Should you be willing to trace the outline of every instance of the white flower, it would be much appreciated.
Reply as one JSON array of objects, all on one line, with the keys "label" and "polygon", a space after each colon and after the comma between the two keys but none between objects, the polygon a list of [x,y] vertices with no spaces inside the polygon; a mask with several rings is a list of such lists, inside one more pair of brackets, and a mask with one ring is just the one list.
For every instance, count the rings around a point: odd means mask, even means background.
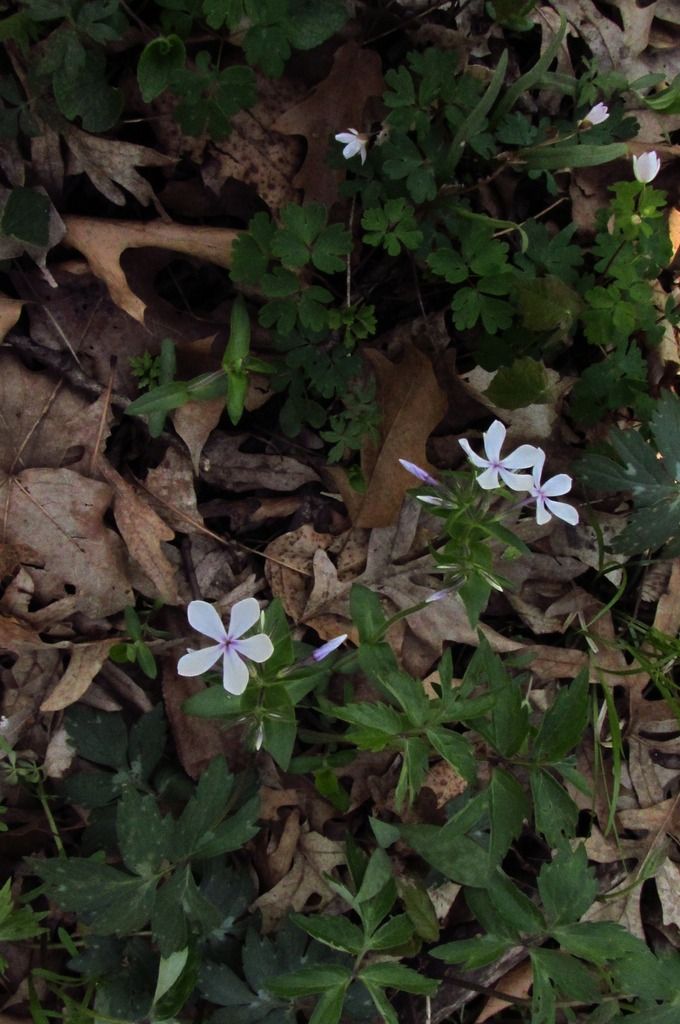
[{"label": "white flower", "polygon": [[271,657],[274,649],[270,638],[262,633],[242,639],[244,633],[258,621],[260,614],[258,602],[252,597],[235,603],[231,611],[228,631],[215,608],[207,602],[198,600],[190,602],[188,609],[189,623],[194,629],[216,641],[215,645],[199,650],[191,650],[179,659],[177,672],[184,676],[198,676],[212,668],[223,656],[223,686],[226,691],[235,695],[243,694],[249,679],[249,670],[242,657],[260,663]]},{"label": "white flower", "polygon": [[342,152],[343,157],[348,160],[360,153],[362,165],[366,162],[367,154],[368,135],[358,132],[356,129],[352,128],[347,131],[339,133],[334,136],[335,140],[345,145]]},{"label": "white flower", "polygon": [[576,508],[566,503],[559,501],[554,501],[553,498],[567,494],[571,488],[572,480],[568,474],[559,474],[542,483],[541,479],[545,458],[545,453],[542,449],[538,449],[539,457],[533,468],[532,481],[527,489],[536,502],[536,521],[540,526],[549,522],[553,515],[571,525],[576,525],[579,521],[579,514]]},{"label": "white flower", "polygon": [[609,119],[609,112],[608,108],[605,104],[600,102],[591,108],[584,118],[578,124],[589,127],[598,125]]},{"label": "white flower", "polygon": [[500,420],[495,420],[483,435],[483,441],[486,458],[482,458],[475,453],[466,439],[460,439],[459,443],[472,463],[478,468],[485,470],[477,478],[478,485],[486,490],[497,488],[499,484],[499,476],[506,485],[516,490],[526,490],[531,482],[531,477],[516,474],[511,470],[531,468],[535,465],[540,449],[532,445],[524,444],[502,459],[500,454],[507,430]]},{"label": "white flower", "polygon": [[655,151],[650,151],[638,156],[633,156],[633,167],[635,178],[641,183],[649,183],[654,180],[660,170],[661,164],[659,157]]}]

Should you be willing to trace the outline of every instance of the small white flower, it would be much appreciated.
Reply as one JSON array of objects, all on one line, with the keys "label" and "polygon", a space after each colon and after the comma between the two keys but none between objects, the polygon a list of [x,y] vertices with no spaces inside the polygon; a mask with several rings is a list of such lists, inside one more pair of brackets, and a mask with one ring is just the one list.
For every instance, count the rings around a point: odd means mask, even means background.
[{"label": "small white flower", "polygon": [[358,132],[356,129],[352,128],[347,131],[339,133],[334,136],[335,140],[345,145],[342,152],[343,157],[348,160],[358,154],[360,155],[362,164],[366,162],[367,154],[368,135]]},{"label": "small white flower", "polygon": [[553,498],[567,494],[571,488],[572,480],[568,474],[559,474],[542,483],[541,479],[545,458],[545,452],[539,448],[539,457],[533,469],[531,485],[527,488],[536,502],[536,521],[540,526],[549,522],[553,515],[571,525],[576,525],[579,521],[579,513],[575,507],[564,502],[552,500]]},{"label": "small white flower", "polygon": [[635,178],[641,183],[651,183],[659,172],[661,165],[660,159],[655,151],[650,151],[638,156],[633,156],[633,167]]},{"label": "small white flower", "polygon": [[609,112],[608,108],[605,104],[600,102],[591,108],[584,118],[578,124],[589,127],[598,125],[609,119]]},{"label": "small white flower", "polygon": [[188,622],[194,629],[216,641],[215,645],[199,650],[191,650],[179,659],[177,672],[183,676],[198,676],[209,670],[223,657],[223,686],[226,691],[238,696],[245,691],[249,678],[249,669],[242,659],[246,658],[259,663],[265,662],[272,655],[274,648],[269,636],[262,633],[242,639],[244,633],[258,621],[260,614],[258,602],[252,597],[236,603],[231,610],[228,631],[225,627],[216,609],[206,601],[191,601],[188,607]]},{"label": "small white flower", "polygon": [[472,463],[478,468],[484,470],[477,478],[478,485],[486,490],[497,488],[499,484],[499,478],[508,486],[516,490],[524,490],[530,485],[531,477],[517,474],[511,470],[531,468],[535,465],[540,449],[532,445],[524,444],[502,459],[500,454],[507,430],[500,420],[495,420],[483,435],[483,440],[486,459],[479,456],[474,452],[466,439],[460,439],[459,443]]}]

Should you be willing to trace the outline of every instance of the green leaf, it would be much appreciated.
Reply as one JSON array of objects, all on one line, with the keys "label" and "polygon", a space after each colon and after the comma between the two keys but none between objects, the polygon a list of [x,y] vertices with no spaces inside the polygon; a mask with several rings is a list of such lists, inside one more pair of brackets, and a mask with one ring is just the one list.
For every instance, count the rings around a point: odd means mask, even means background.
[{"label": "green leaf", "polygon": [[68,708],[65,715],[66,730],[81,757],[99,764],[117,768],[127,767],[127,734],[122,715],[118,712],[102,712],[80,704]]},{"label": "green leaf", "polygon": [[675,481],[680,482],[680,399],[670,391],[664,390],[654,406],[654,412],[651,418],[651,425],[655,440],[664,460],[664,467],[671,478]]},{"label": "green leaf", "polygon": [[483,95],[457,129],[450,146],[447,162],[447,171],[451,174],[455,169],[463,153],[465,144],[484,128],[486,121],[486,117],[497,98],[503,85],[508,63],[508,50],[503,50],[487,87]]},{"label": "green leaf", "polygon": [[489,811],[491,823],[491,839],[489,851],[489,860],[492,865],[500,864],[510,846],[512,841],[520,835],[524,820],[530,816],[530,805],[522,787],[512,775],[503,769],[496,767],[493,772],[489,788]]},{"label": "green leaf", "polygon": [[429,942],[437,941],[439,937],[439,923],[431,900],[428,892],[421,884],[414,879],[401,876],[397,883],[398,893],[413,928],[422,939]]},{"label": "green leaf", "polygon": [[129,934],[143,928],[148,923],[154,898],[156,882],[132,877],[100,862],[84,859],[54,859],[47,860],[31,860],[32,871],[43,880],[47,892],[57,904],[82,916],[94,931],[102,935]]},{"label": "green leaf", "polygon": [[365,986],[370,995],[375,1006],[382,1018],[383,1024],[399,1024],[395,1011],[390,1003],[384,990],[378,986],[367,981],[364,981]]},{"label": "green leaf", "polygon": [[377,986],[395,988],[401,991],[418,995],[434,995],[439,985],[438,980],[426,978],[416,971],[401,964],[382,962],[371,964],[363,968],[359,974],[360,980]]},{"label": "green leaf", "polygon": [[507,409],[520,409],[532,404],[542,404],[550,401],[549,383],[545,368],[543,364],[528,356],[513,360],[512,366],[499,368],[491,383],[484,393],[494,405]]},{"label": "green leaf", "polygon": [[486,607],[491,593],[491,587],[487,580],[478,572],[471,571],[464,583],[457,589],[463,603],[471,626],[475,628],[483,611]]},{"label": "green leaf", "polygon": [[364,873],[362,881],[356,896],[357,902],[361,904],[371,899],[379,893],[387,884],[393,880],[393,873],[391,860],[382,849],[377,849],[372,854]]},{"label": "green leaf", "polygon": [[578,743],[587,724],[589,705],[589,675],[587,669],[583,669],[575,678],[569,687],[560,690],[555,701],[545,714],[534,742],[532,756],[536,762],[555,762],[564,758]]},{"label": "green leaf", "polygon": [[10,192],[3,210],[0,222],[0,233],[39,248],[46,248],[49,243],[49,225],[51,204],[48,196],[42,192],[28,188],[14,188]]},{"label": "green leaf", "polygon": [[[491,905],[494,913],[502,923],[501,927],[488,927],[489,922],[484,923],[488,930],[500,936],[504,933],[503,924],[506,932],[530,935],[540,934],[546,929],[541,913],[532,902],[498,867],[487,884],[484,896]],[[481,918],[475,907],[471,907],[473,913]],[[472,900],[477,895],[470,893]]]},{"label": "green leaf", "polygon": [[628,156],[627,145],[623,143],[613,143],[601,145],[575,144],[563,144],[546,147],[529,147],[515,151],[514,160],[521,160],[529,170],[560,170],[601,165]]},{"label": "green leaf", "polygon": [[205,835],[199,842],[195,849],[195,855],[204,858],[216,857],[228,852],[241,849],[246,843],[258,833],[260,829],[256,822],[259,814],[259,796],[254,796],[237,811],[225,821],[216,826],[212,835]]},{"label": "green leaf", "polygon": [[163,704],[159,703],[155,708],[140,717],[130,729],[128,757],[132,773],[141,782],[146,782],[149,778],[161,759],[166,744],[166,724],[163,711]]},{"label": "green leaf", "polygon": [[267,214],[259,212],[250,220],[247,231],[240,234],[236,239],[232,248],[232,261],[230,273],[232,281],[250,284],[258,284],[266,272],[271,254],[271,246],[273,239],[277,232],[276,227]]},{"label": "green leaf", "polygon": [[318,46],[341,29],[347,20],[348,14],[345,4],[338,0],[289,0],[289,15],[287,23],[288,36],[292,46],[301,50],[309,50]]},{"label": "green leaf", "polygon": [[545,909],[546,919],[551,927],[578,920],[592,904],[598,892],[598,884],[593,872],[589,867],[584,844],[580,844],[573,852],[569,847],[563,847],[550,863],[544,864],[538,876],[538,889]]},{"label": "green leaf", "polygon": [[512,941],[505,938],[498,938],[492,935],[483,935],[472,939],[456,941],[438,946],[428,951],[430,955],[447,963],[457,964],[462,963],[467,970],[485,966],[499,959],[513,945]]},{"label": "green leaf", "polygon": [[213,759],[207,769],[200,777],[194,796],[189,800],[175,826],[175,834],[173,840],[173,856],[177,860],[194,855],[197,850],[206,846],[215,836],[217,827],[224,817],[227,803],[233,788],[234,779],[227,767],[224,757],[220,756]]},{"label": "green leaf", "polygon": [[153,388],[130,403],[124,411],[129,415],[146,415],[158,411],[167,412],[182,406],[191,400],[191,396],[187,382],[177,381],[170,382]]},{"label": "green leaf", "polygon": [[377,929],[370,939],[370,949],[377,951],[394,949],[407,944],[413,937],[413,924],[408,914],[402,914],[391,919]]},{"label": "green leaf", "polygon": [[531,770],[530,778],[534,809],[534,818],[536,830],[544,835],[551,846],[559,846],[564,839],[574,835],[578,818],[578,808],[563,786],[559,784],[546,769]]},{"label": "green leaf", "polygon": [[476,764],[471,745],[468,739],[456,732],[441,727],[434,729],[426,729],[426,735],[433,748],[467,781],[471,781],[475,778]]},{"label": "green leaf", "polygon": [[185,713],[199,717],[208,718],[227,718],[239,714],[241,709],[241,696],[236,697],[226,692],[221,685],[214,685],[192,695],[182,705],[182,709]]},{"label": "green leaf", "polygon": [[601,992],[596,975],[573,957],[561,951],[541,948],[532,950],[530,954],[534,971],[538,968],[547,975],[561,996],[566,999],[578,1001],[587,1004],[598,1003],[601,997]]},{"label": "green leaf", "polygon": [[154,798],[149,795],[141,795],[133,786],[126,786],[117,808],[116,830],[119,844],[124,863],[129,870],[144,878],[152,878],[158,871],[162,861],[168,857],[168,842],[170,838],[172,823],[170,818],[162,819]]},{"label": "green leaf", "polygon": [[364,936],[362,930],[342,916],[326,917],[319,915],[306,917],[299,914],[292,914],[290,920],[313,938],[332,948],[357,955],[364,947]]},{"label": "green leaf", "polygon": [[360,643],[375,643],[380,639],[386,620],[379,597],[375,592],[360,584],[353,584],[350,593],[350,610],[352,620],[359,632]]},{"label": "green leaf", "polygon": [[148,43],[140,56],[137,68],[137,78],[144,102],[151,102],[167,88],[174,72],[185,65],[186,53],[184,42],[176,35],[170,35],[165,37],[160,37]]},{"label": "green leaf", "polygon": [[13,942],[35,937],[48,930],[39,925],[40,920],[46,916],[47,912],[36,913],[29,907],[14,909],[11,892],[12,881],[10,877],[0,890],[0,942]]},{"label": "green leaf", "polygon": [[465,835],[456,835],[450,823],[442,827],[412,826],[402,826],[402,835],[413,849],[435,868],[447,877],[464,885],[477,886],[484,886],[488,880],[489,869],[488,853],[477,843]]},{"label": "green leaf", "polygon": [[601,921],[579,922],[551,927],[551,933],[564,949],[576,956],[589,960],[596,964],[604,964],[628,956],[641,958],[648,951],[643,942],[617,923]]},{"label": "green leaf", "polygon": [[83,129],[87,132],[97,133],[107,131],[116,124],[123,108],[123,97],[120,90],[109,85],[106,76],[106,63],[103,52],[88,50],[85,54],[83,65],[76,67],[66,65],[58,69],[53,76],[52,83],[54,95],[61,113],[71,121],[81,116]]},{"label": "green leaf", "polygon": [[275,995],[285,998],[299,998],[324,992],[348,984],[351,978],[351,968],[338,965],[312,965],[291,973],[267,980],[265,984],[266,988]]}]

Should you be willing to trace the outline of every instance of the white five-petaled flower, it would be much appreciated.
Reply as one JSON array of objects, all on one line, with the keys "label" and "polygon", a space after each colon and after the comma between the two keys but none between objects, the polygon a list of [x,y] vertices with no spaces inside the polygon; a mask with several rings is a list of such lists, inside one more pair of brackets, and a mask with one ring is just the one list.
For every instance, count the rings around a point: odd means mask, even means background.
[{"label": "white five-petaled flower", "polygon": [[546,524],[554,516],[571,525],[577,525],[579,521],[579,513],[575,507],[564,502],[552,500],[556,497],[567,494],[571,488],[572,480],[568,474],[559,474],[541,483],[541,477],[545,460],[545,453],[542,449],[538,449],[538,457],[533,467],[531,483],[527,486],[517,489],[528,490],[531,496],[536,502],[536,522],[540,525]]},{"label": "white five-petaled flower", "polygon": [[532,479],[525,475],[515,474],[513,470],[530,468],[534,466],[541,450],[532,445],[525,444],[520,446],[513,452],[502,458],[500,453],[506,436],[506,429],[500,420],[495,420],[483,435],[485,459],[474,452],[466,439],[460,439],[459,443],[472,463],[479,469],[483,469],[476,481],[485,491],[499,487],[499,478],[508,486],[515,490],[525,490]]},{"label": "white five-petaled flower", "polygon": [[368,135],[358,132],[356,129],[352,128],[347,131],[338,133],[334,136],[335,140],[343,144],[344,147],[342,153],[343,157],[348,160],[358,154],[360,155],[362,164],[366,162],[367,154]]},{"label": "white five-petaled flower", "polygon": [[637,156],[633,155],[633,169],[635,178],[641,183],[645,184],[652,182],[659,172],[661,165],[659,157],[655,151],[650,151]]},{"label": "white five-petaled flower", "polygon": [[590,127],[598,125],[609,119],[609,111],[606,104],[600,102],[593,106],[579,123],[584,126]]},{"label": "white five-petaled flower", "polygon": [[261,663],[271,658],[274,648],[270,639],[264,632],[243,639],[244,634],[258,621],[260,614],[258,602],[252,597],[235,603],[231,611],[228,630],[224,625],[216,609],[207,602],[199,600],[190,602],[188,609],[189,624],[199,632],[216,641],[215,645],[199,650],[191,650],[179,659],[177,672],[183,676],[198,676],[210,669],[223,657],[223,685],[225,690],[234,695],[240,695],[245,691],[249,678],[249,670],[242,658]]}]

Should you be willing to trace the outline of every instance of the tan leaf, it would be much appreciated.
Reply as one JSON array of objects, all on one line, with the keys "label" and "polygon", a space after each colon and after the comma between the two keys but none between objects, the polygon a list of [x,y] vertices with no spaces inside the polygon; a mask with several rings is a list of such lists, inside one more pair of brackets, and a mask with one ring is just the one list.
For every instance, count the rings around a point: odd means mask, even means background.
[{"label": "tan leaf", "polygon": [[[497,980],[494,987],[500,992],[517,997],[526,997],[530,990],[533,982],[532,962],[528,959],[519,964]],[[475,1019],[474,1024],[481,1024],[492,1019],[499,1013],[511,1004],[494,995],[488,999],[484,1007]]]},{"label": "tan leaf", "polygon": [[119,537],[103,523],[103,518],[111,502],[112,492],[107,484],[86,478],[68,469],[26,469],[16,476],[8,477],[0,472],[0,505],[5,534],[0,538],[11,544],[30,547],[36,553],[28,567],[35,586],[35,595],[44,604],[63,598],[67,587],[72,588],[75,608],[92,618],[102,618],[119,611],[126,605],[134,602],[125,567],[123,544]]},{"label": "tan leaf", "polygon": [[290,910],[301,912],[311,897],[315,897],[314,904],[315,911],[322,910],[335,896],[323,876],[345,862],[344,846],[316,832],[304,832],[300,835],[298,848],[289,872],[270,890],[257,898],[251,906],[250,911],[259,910],[262,915],[262,929],[265,934],[274,929]]},{"label": "tan leaf", "polygon": [[213,435],[205,446],[200,465],[202,479],[229,492],[236,492],[258,489],[289,492],[307,483],[319,481],[318,473],[292,457],[259,453],[241,452],[241,448],[249,439],[248,435],[229,435],[218,432]]},{"label": "tan leaf", "polygon": [[114,518],[131,556],[156,588],[160,597],[165,603],[174,604],[180,603],[174,569],[161,547],[161,542],[173,540],[174,531],[167,526],[141,495],[116,472],[104,458],[98,462],[99,471],[114,490]]},{"label": "tan leaf", "polygon": [[119,185],[132,195],[144,206],[157,201],[150,183],[136,171],[136,167],[160,167],[174,165],[175,160],[147,147],[123,141],[89,134],[72,125],[64,126],[62,133],[70,152],[66,173],[70,175],[85,173],[99,191],[116,206],[124,206],[127,200]]},{"label": "tan leaf", "polygon": [[403,458],[424,468],[428,467],[425,450],[429,435],[446,413],[446,398],[436,379],[429,359],[413,346],[408,346],[401,362],[393,364],[375,349],[365,352],[376,376],[378,405],[381,415],[380,440],[376,442],[369,438],[364,442],[361,455],[362,472],[367,485],[363,496],[352,488],[344,471],[335,469],[331,474],[339,488],[354,524],[360,527],[387,527],[396,519],[407,491],[415,485],[415,479],[401,467],[398,460]]},{"label": "tan leaf", "polygon": [[186,225],[156,221],[143,223],[70,216],[66,218],[65,244],[72,246],[85,256],[93,273],[104,281],[114,302],[129,315],[143,323],[146,305],[130,288],[119,259],[126,249],[153,247],[183,253],[226,268],[230,266],[232,245],[239,232],[231,229]]},{"label": "tan leaf", "polygon": [[672,924],[680,928],[680,866],[667,857],[656,871],[654,878],[662,910],[662,918],[665,925]]},{"label": "tan leaf", "polygon": [[288,135],[303,135],[307,141],[307,154],[300,169],[293,179],[293,186],[304,190],[305,200],[330,206],[338,199],[338,187],[343,174],[330,168],[327,160],[330,138],[335,133],[352,128],[364,130],[363,111],[369,97],[381,96],[384,88],[380,57],[376,51],[364,48],[354,41],[349,41],[336,50],[332,69],[327,78],[313,89],[309,97],[284,113],[272,125],[273,131]]},{"label": "tan leaf", "polygon": [[188,448],[195,473],[198,477],[200,470],[200,458],[204,447],[209,437],[218,424],[225,409],[225,403],[223,398],[217,398],[210,401],[198,402],[189,402],[172,412],[171,416],[175,429]]},{"label": "tan leaf", "polygon": [[45,755],[43,765],[46,776],[53,779],[62,779],[72,764],[76,755],[76,750],[69,742],[68,734],[65,727],[61,726],[51,736]]},{"label": "tan leaf", "polygon": [[38,633],[16,619],[2,615],[0,619],[0,650],[17,653],[23,649],[45,646]]},{"label": "tan leaf", "polygon": [[[201,679],[177,676],[176,661],[171,657],[164,659],[162,678],[163,699],[180,763],[190,777],[197,780],[216,756],[225,755],[231,770],[236,770],[245,766],[234,759],[234,753],[242,756],[239,734],[237,730],[225,731],[219,722],[188,715],[182,710],[182,705],[188,698],[205,688]],[[184,652],[178,649],[178,655]]]},{"label": "tan leaf", "polygon": [[17,322],[20,316],[24,304],[23,300],[16,299],[0,294],[0,342],[4,339],[6,335]]},{"label": "tan leaf", "polygon": [[79,645],[73,648],[68,667],[54,689],[42,703],[39,709],[44,712],[54,712],[64,709],[79,700],[84,694],[108,657],[109,652],[115,641],[110,639]]},{"label": "tan leaf", "polygon": [[[150,470],[145,479],[144,485],[159,516],[173,531],[190,534],[203,525],[203,520],[198,510],[192,468],[188,455],[170,446],[158,466]],[[153,502],[154,497],[159,498],[158,502]]]}]

